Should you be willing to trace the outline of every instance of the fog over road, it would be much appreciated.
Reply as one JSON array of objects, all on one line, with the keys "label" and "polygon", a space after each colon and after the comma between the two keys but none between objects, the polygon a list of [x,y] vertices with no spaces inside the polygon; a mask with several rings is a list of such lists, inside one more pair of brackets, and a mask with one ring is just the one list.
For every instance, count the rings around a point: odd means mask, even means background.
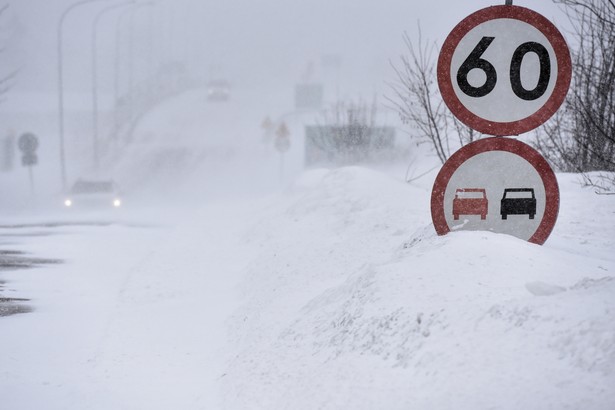
[{"label": "fog over road", "polygon": [[[86,408],[217,408],[218,393],[213,385],[223,376],[227,330],[225,322],[238,303],[236,284],[250,254],[239,241],[250,214],[252,200],[241,187],[251,187],[250,179],[263,176],[255,159],[253,173],[234,172],[239,166],[243,171],[250,151],[239,142],[250,138],[236,121],[229,121],[237,106],[213,106],[206,103],[204,90],[195,90],[161,105],[137,128],[133,151],[126,152],[113,173],[128,189],[123,210],[80,209],[21,214],[17,219],[30,222],[2,227],[3,247],[22,249],[35,256],[60,259],[61,263],[45,269],[18,270],[3,275],[12,294],[24,295],[36,313],[9,317],[2,324],[2,333],[11,335],[0,342],[1,358],[0,368],[12,370],[0,373],[0,388],[4,405],[13,408],[81,409]],[[274,171],[271,185],[277,187],[279,182]],[[258,138],[253,147],[263,147]],[[154,161],[165,159],[158,167]],[[19,361],[17,368],[9,363]],[[145,168],[148,174],[138,173]]]}]

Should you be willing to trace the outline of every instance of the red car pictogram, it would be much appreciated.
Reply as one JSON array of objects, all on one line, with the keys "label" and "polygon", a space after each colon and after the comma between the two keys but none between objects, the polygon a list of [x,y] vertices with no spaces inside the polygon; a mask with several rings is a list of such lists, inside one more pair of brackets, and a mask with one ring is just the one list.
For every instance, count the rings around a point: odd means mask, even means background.
[{"label": "red car pictogram", "polygon": [[481,215],[481,220],[485,220],[488,212],[488,202],[485,189],[481,188],[462,188],[456,189],[455,196],[453,200],[453,215],[455,220],[458,220],[460,215]]}]

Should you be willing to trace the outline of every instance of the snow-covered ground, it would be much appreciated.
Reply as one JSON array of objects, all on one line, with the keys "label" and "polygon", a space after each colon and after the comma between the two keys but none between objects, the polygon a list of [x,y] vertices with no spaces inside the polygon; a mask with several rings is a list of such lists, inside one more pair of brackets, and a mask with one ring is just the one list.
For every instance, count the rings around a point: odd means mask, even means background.
[{"label": "snow-covered ground", "polygon": [[561,174],[562,208],[557,228],[545,246],[533,245],[508,236],[482,232],[460,232],[438,238],[429,222],[427,186],[408,186],[388,176],[359,167],[308,172],[285,193],[273,199],[246,237],[246,242],[263,250],[249,265],[242,286],[244,303],[231,319],[232,339],[239,352],[231,363],[223,384],[227,408],[360,409],[521,409],[610,409],[615,408],[615,249],[614,198],[594,195],[593,191],[579,187],[574,176]]},{"label": "snow-covered ground", "polygon": [[[5,409],[600,409],[615,409],[615,196],[598,196],[591,189],[580,187],[576,175],[560,174],[561,205],[558,223],[543,247],[508,236],[483,232],[456,232],[440,238],[434,233],[429,212],[430,191],[437,169],[411,184],[403,183],[404,166],[356,167],[289,172],[300,164],[300,142],[295,140],[281,185],[276,155],[260,150],[260,111],[249,120],[232,117],[227,109],[181,118],[182,108],[198,105],[199,96],[191,93],[179,108],[167,108],[175,123],[159,113],[142,124],[138,135],[162,141],[149,146],[150,157],[137,150],[129,157],[138,163],[165,156],[166,132],[181,125],[183,132],[174,141],[177,162],[147,168],[181,173],[180,182],[162,181],[167,197],[154,199],[157,191],[149,188],[121,213],[69,215],[56,212],[15,211],[0,218],[0,250],[23,250],[33,257],[59,259],[62,263],[0,273],[4,296],[29,299],[34,312],[0,318],[0,408]],[[132,173],[129,162],[121,162],[116,172],[131,186],[146,185],[147,175]],[[221,161],[200,160],[203,147],[220,151],[231,145],[238,150]],[[208,143],[194,143],[200,131]],[[418,162],[416,167],[427,169],[433,164]]]}]

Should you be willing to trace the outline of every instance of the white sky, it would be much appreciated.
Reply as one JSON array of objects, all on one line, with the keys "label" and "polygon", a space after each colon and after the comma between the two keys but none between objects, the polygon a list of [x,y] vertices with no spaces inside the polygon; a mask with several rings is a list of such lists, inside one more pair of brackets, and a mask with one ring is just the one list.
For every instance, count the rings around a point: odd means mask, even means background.
[{"label": "white sky", "polygon": [[[188,64],[192,71],[205,75],[224,76],[245,86],[290,87],[301,79],[310,60],[318,66],[322,54],[340,54],[342,63],[339,75],[360,92],[368,93],[382,90],[386,81],[394,78],[388,60],[396,62],[404,51],[402,32],[416,33],[417,21],[421,22],[424,36],[440,44],[457,22],[480,8],[503,3],[486,0],[463,1],[455,0],[427,1],[393,0],[158,0],[155,7],[144,7],[135,14],[135,48],[141,51],[141,60],[136,63],[143,71],[145,62],[160,58],[181,60]],[[20,46],[24,68],[14,92],[31,91],[54,93],[56,88],[56,28],[60,13],[75,0],[12,0],[11,5],[23,28],[24,33]],[[65,24],[65,38],[67,85],[69,91],[88,92],[91,52],[90,39],[93,16],[108,4],[117,4],[123,1],[103,0],[75,10]],[[128,20],[124,12],[110,12],[101,20],[99,35],[103,82],[111,68],[118,16],[124,13],[123,22]],[[530,7],[558,23],[566,22],[561,10],[549,0],[533,1],[515,1],[515,5]],[[126,48],[127,24],[123,23],[118,31]]]}]

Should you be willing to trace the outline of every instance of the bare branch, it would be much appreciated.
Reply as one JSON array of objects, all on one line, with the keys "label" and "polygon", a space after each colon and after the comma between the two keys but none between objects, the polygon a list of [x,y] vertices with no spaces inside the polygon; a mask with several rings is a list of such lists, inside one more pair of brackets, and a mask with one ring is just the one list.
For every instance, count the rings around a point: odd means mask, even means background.
[{"label": "bare branch", "polygon": [[[412,38],[405,32],[403,38],[408,54],[400,56],[400,66],[390,63],[397,77],[397,82],[389,85],[393,92],[395,98],[386,98],[397,110],[403,123],[414,128],[415,132],[410,135],[420,143],[429,143],[440,161],[444,163],[451,154],[451,138],[454,146],[457,140],[460,147],[475,139],[476,133],[455,119],[444,104],[437,85],[435,59],[438,49],[436,44],[424,40],[421,29],[419,24],[416,38]],[[456,138],[452,135],[457,133]]]},{"label": "bare branch", "polygon": [[[561,110],[550,123],[544,126],[537,138],[536,147],[561,169],[582,173],[584,184],[593,186],[602,191],[615,190],[615,0],[554,0],[564,6],[574,29],[573,34],[576,46],[572,51],[573,63],[573,79],[570,92]],[[598,176],[588,173],[598,171]]]}]

